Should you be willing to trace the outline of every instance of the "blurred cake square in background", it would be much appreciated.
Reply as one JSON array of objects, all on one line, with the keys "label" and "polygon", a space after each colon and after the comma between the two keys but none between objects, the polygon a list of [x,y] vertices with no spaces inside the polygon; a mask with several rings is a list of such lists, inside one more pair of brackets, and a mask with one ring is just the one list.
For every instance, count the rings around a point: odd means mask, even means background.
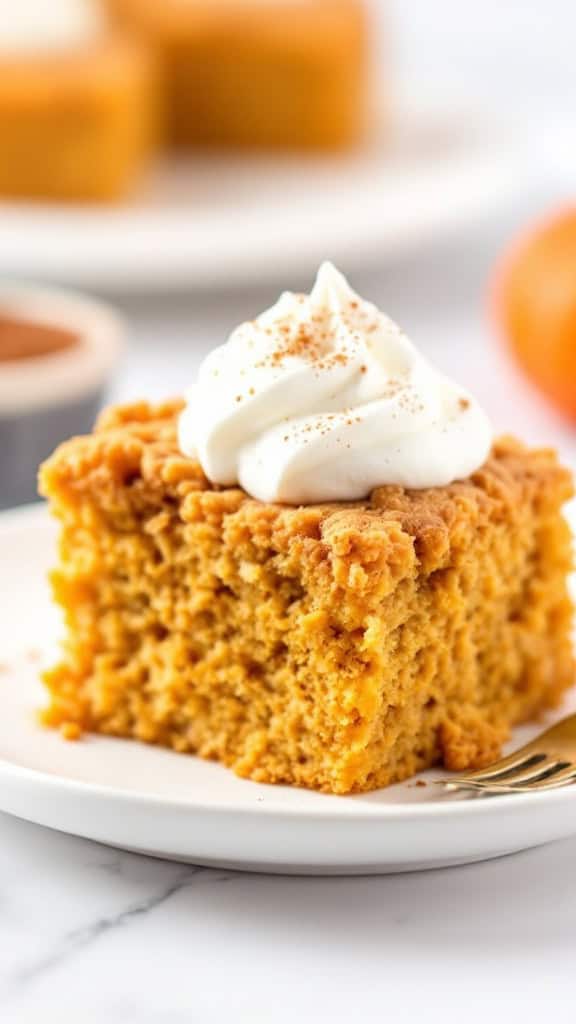
[{"label": "blurred cake square in background", "polygon": [[23,0],[3,7],[0,19],[0,197],[48,200],[115,200],[130,192],[160,141],[168,148],[199,145],[307,149],[337,149],[351,145],[363,132],[367,79],[367,18],[363,0]]},{"label": "blurred cake square in background", "polygon": [[135,39],[128,39],[111,27],[98,0],[18,0],[13,4],[3,4],[0,20],[0,195],[11,197],[106,200],[122,196],[131,185],[146,162],[153,133],[154,109],[151,64],[148,54]]},{"label": "blurred cake square in background", "polygon": [[106,0],[110,10],[125,30],[137,33],[149,43],[159,59],[164,97],[165,131],[167,142],[175,146],[207,145],[313,148],[339,148],[352,144],[361,133],[365,105],[368,31],[365,6],[362,0]]}]

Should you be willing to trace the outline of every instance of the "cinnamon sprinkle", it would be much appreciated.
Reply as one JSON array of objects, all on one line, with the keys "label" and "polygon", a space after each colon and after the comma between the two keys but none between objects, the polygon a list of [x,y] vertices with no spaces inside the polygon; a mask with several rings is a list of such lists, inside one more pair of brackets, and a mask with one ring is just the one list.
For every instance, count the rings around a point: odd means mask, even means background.
[{"label": "cinnamon sprinkle", "polygon": [[[293,357],[302,358],[311,364],[317,372],[348,365],[351,354],[344,344],[338,351],[333,351],[328,347],[333,332],[327,328],[326,318],[314,313],[309,322],[301,323],[294,328],[284,321],[276,323],[274,332],[270,327],[265,329],[265,334],[277,334],[277,341],[275,349],[255,364],[257,368],[279,368],[287,358]],[[353,340],[359,342],[358,336],[353,334]]]}]

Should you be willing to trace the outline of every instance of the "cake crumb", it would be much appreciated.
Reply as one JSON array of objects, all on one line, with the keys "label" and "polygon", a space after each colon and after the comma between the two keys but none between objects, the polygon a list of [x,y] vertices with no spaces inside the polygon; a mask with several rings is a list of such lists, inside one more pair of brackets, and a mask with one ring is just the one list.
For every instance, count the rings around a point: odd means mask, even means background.
[{"label": "cake crumb", "polygon": [[144,526],[145,532],[153,536],[163,532],[170,526],[171,520],[170,514],[166,511],[162,511],[152,517]]},{"label": "cake crumb", "polygon": [[74,722],[64,722],[60,727],[60,733],[63,739],[67,741],[74,742],[78,741],[82,735],[82,730],[79,724]]}]

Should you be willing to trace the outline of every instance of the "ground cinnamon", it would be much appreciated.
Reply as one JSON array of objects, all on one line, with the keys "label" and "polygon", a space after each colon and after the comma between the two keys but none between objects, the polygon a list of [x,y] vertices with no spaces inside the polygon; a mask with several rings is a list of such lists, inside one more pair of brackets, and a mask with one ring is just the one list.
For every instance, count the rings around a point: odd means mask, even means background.
[{"label": "ground cinnamon", "polygon": [[69,349],[78,344],[79,338],[76,333],[65,328],[50,324],[45,324],[19,319],[6,314],[0,314],[0,362],[13,362],[37,358],[55,354]]}]

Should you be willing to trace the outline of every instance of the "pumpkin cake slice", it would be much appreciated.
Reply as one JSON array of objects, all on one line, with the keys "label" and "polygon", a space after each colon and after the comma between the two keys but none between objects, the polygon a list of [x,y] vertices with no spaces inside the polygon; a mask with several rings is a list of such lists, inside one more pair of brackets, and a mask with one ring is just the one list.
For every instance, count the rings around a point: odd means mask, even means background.
[{"label": "pumpkin cake slice", "polygon": [[239,488],[212,485],[194,459],[181,456],[176,438],[180,402],[153,407],[143,403],[107,411],[91,436],[74,439],[61,446],[41,471],[41,488],[61,523],[60,564],[53,574],[54,593],[65,612],[67,631],[63,660],[45,677],[51,698],[44,720],[72,735],[79,729],[140,740],[215,759],[256,781],[289,783],[333,793],[357,792],[391,784],[437,762],[458,770],[478,766],[497,756],[511,726],[556,705],[572,682],[571,607],[565,582],[571,566],[571,536],[560,510],[572,492],[570,475],[549,451],[531,451],[510,438],[496,443],[485,464],[465,480],[434,488],[377,487],[365,501],[291,506],[254,500]]}]

